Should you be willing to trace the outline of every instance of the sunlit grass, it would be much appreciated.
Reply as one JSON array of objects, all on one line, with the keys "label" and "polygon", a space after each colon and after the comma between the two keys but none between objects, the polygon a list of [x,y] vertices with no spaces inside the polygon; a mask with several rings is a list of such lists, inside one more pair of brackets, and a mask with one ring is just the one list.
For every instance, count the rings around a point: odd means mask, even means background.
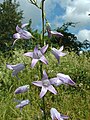
[{"label": "sunlit grass", "polygon": [[[30,66],[31,62],[31,58],[30,58],[23,56],[24,51],[23,50],[19,51],[13,51],[13,53],[11,57],[7,52],[4,58],[4,54],[0,54],[0,120],[42,120],[42,114],[43,116],[42,109],[42,101],[39,97],[40,89],[32,84],[31,82],[33,81],[40,80],[39,63],[36,64],[35,68],[32,69]],[[60,112],[65,115],[68,115],[70,120],[89,120],[90,118],[90,92],[89,94],[90,86],[90,57],[86,55],[81,54],[83,55],[78,56],[74,53],[68,53],[67,56],[61,57],[60,64],[58,65],[56,60],[54,56],[49,52],[45,55],[49,63],[47,66],[43,64],[43,69],[46,70],[47,74],[48,74],[49,78],[55,77],[57,73],[63,73],[68,75],[75,81],[77,85],[76,87],[62,85],[54,88],[57,89],[58,93],[57,95],[53,95],[52,93],[48,92],[45,96],[46,112],[48,120],[51,120],[50,115],[50,111],[51,107],[55,108]],[[20,63],[24,63],[26,67],[24,70],[19,73],[19,76],[20,80],[17,80],[17,78],[11,76],[12,72],[11,70],[7,69],[6,68],[6,63],[15,64]],[[14,98],[21,100],[28,99],[30,100],[30,104],[26,106],[22,109],[22,112],[14,107],[18,104],[14,101]],[[22,94],[16,95],[14,95],[14,90],[18,87],[26,84],[30,84],[30,88],[28,92]]]}]

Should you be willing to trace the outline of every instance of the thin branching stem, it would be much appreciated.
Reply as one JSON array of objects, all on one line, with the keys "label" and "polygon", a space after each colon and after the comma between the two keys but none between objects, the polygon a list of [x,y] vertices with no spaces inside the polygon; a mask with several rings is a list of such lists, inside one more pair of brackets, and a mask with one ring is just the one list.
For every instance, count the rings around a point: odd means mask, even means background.
[{"label": "thin branching stem", "polygon": [[33,0],[28,0],[28,2],[29,2],[38,8],[41,9],[41,8],[37,3],[37,1]]},{"label": "thin branching stem", "polygon": [[[42,14],[42,47],[44,44],[44,18],[45,20],[44,15],[44,1],[46,0],[42,0],[42,8],[41,6]],[[43,119],[46,120],[46,116],[45,105],[45,97],[42,98],[43,104],[43,115],[44,113]],[[41,68],[42,70],[42,66],[41,64]]]}]

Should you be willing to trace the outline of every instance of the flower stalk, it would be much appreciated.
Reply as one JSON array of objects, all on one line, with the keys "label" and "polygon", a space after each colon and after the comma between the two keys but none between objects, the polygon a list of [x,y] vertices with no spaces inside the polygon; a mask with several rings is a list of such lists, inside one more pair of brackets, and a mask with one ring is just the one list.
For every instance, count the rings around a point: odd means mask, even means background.
[{"label": "flower stalk", "polygon": [[42,37],[41,42],[42,40],[41,45],[42,47],[44,44],[44,1],[46,0],[42,0],[42,5],[41,9],[42,13]]},{"label": "flower stalk", "polygon": [[[45,0],[42,0],[42,9],[41,7],[42,13],[42,39],[41,42],[42,40],[41,45],[42,47],[44,44],[44,4]],[[45,105],[45,97],[42,98],[43,106],[43,115],[44,113],[43,119],[46,120],[46,116]],[[40,64],[40,68],[41,78],[42,76],[42,64]]]}]

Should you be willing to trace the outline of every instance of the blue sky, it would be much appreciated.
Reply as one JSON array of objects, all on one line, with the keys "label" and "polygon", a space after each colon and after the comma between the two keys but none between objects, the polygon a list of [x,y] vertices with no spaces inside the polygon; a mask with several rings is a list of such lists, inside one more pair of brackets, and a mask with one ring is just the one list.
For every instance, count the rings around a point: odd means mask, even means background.
[{"label": "blue sky", "polygon": [[[79,40],[83,42],[86,38],[87,39],[90,41],[90,16],[87,15],[90,13],[90,0],[45,0],[45,7],[46,17],[50,23],[52,28],[56,28],[61,26],[63,23],[68,22],[78,22],[78,23],[75,28],[70,28],[70,32],[76,34]],[[34,29],[39,28],[40,28],[41,18],[41,11],[36,8],[36,7],[32,5],[28,2],[30,0],[16,0],[19,1],[21,6],[20,5],[20,9],[24,11],[24,16],[25,18],[23,19],[23,23],[28,22],[29,19],[32,19],[32,26]],[[41,0],[37,0],[38,4],[40,4]],[[2,0],[0,0],[0,1],[4,1]]]}]

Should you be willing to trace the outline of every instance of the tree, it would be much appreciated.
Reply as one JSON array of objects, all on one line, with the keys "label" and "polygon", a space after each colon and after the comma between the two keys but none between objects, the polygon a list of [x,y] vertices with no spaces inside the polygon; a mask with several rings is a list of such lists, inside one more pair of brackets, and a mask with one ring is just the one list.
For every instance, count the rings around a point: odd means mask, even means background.
[{"label": "tree", "polygon": [[64,45],[64,48],[68,50],[69,51],[75,51],[77,54],[78,50],[79,52],[82,46],[82,43],[76,39],[78,38],[73,34],[69,32],[68,33],[69,27],[69,26],[74,27],[76,27],[74,26],[78,23],[67,22],[69,23],[64,23],[59,29],[59,27],[56,29],[57,31],[62,33],[64,36],[65,37],[59,38],[55,38],[55,37],[51,39],[51,43],[52,41],[53,45],[56,45],[57,43],[57,47],[59,45],[60,46]]},{"label": "tree", "polygon": [[0,3],[0,47],[2,47],[4,43],[5,46],[5,43],[11,41],[12,39],[13,33],[15,33],[15,28],[17,24],[21,24],[21,21],[23,17],[22,18],[23,12],[24,11],[19,11],[18,8],[20,6],[19,3],[16,2],[16,0],[12,1],[13,0],[4,0],[4,2],[2,3]]},{"label": "tree", "polygon": [[86,50],[90,49],[90,41],[88,40],[84,40],[83,43],[83,48]]}]

